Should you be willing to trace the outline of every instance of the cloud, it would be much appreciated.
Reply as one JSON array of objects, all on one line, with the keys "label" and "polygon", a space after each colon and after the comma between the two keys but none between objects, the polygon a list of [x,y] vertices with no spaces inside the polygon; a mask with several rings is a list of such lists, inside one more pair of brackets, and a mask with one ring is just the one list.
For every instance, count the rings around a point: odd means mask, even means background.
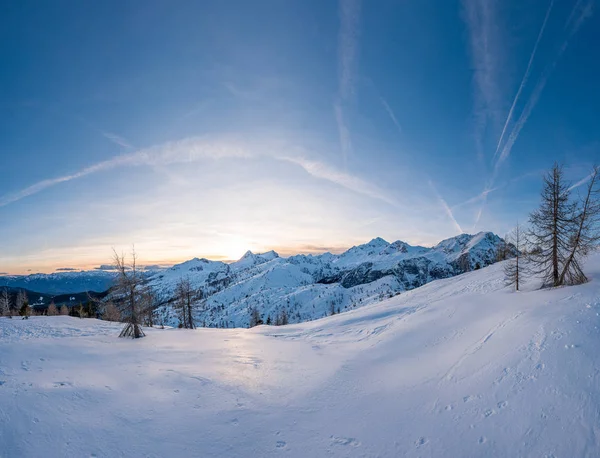
[{"label": "cloud", "polygon": [[488,194],[497,190],[501,188],[501,186],[499,186],[489,189],[485,189],[479,194],[458,204],[451,206],[452,210],[456,210],[458,208],[472,204],[483,200],[487,198]]},{"label": "cloud", "polygon": [[101,132],[104,137],[108,139],[112,142],[118,145],[128,149],[135,149],[135,147],[133,146],[123,138],[115,134],[108,132]]},{"label": "cloud", "polygon": [[[551,63],[547,65],[535,86],[530,97],[510,134],[494,167],[494,177],[497,173],[498,169],[501,165],[510,155],[512,148],[529,117],[533,109],[537,103],[546,84],[548,79],[568,45],[569,41],[577,32],[583,23],[592,13],[592,7],[593,1],[589,1],[582,9],[579,5],[580,1],[575,5],[570,15],[575,15],[573,19],[569,18],[568,22],[572,22],[572,26],[566,38],[560,48],[555,58]],[[579,10],[579,14],[576,14],[576,10]]]},{"label": "cloud", "polygon": [[338,38],[338,58],[339,86],[340,96],[342,100],[346,100],[354,95],[355,87],[355,79],[358,51],[358,31],[359,27],[361,5],[360,0],[339,0],[340,28]]},{"label": "cloud", "polygon": [[583,185],[589,181],[592,177],[594,174],[594,172],[590,173],[590,174],[578,181],[567,189],[570,191],[579,187]]},{"label": "cloud", "polygon": [[79,269],[67,267],[64,267],[60,268],[56,268],[55,270],[58,272],[63,272],[78,271]]},{"label": "cloud", "polygon": [[94,268],[94,270],[111,271],[115,270],[115,267],[111,265],[101,265],[99,266]]},{"label": "cloud", "polygon": [[443,198],[439,194],[436,188],[431,180],[428,181],[440,205],[452,223],[456,230],[460,233],[464,232],[454,216],[451,209]]},{"label": "cloud", "polygon": [[375,186],[357,177],[344,172],[339,171],[324,163],[299,156],[300,157],[278,157],[277,159],[293,163],[301,167],[313,177],[326,180],[352,191],[387,203],[394,206],[399,207],[399,203],[390,197],[387,193]]},{"label": "cloud", "polygon": [[402,134],[402,129],[393,111],[387,102],[384,98],[380,96],[380,100],[385,109],[396,127],[399,133]]},{"label": "cloud", "polygon": [[158,167],[174,164],[189,163],[205,160],[213,160],[229,158],[246,159],[264,157],[289,162],[301,167],[308,173],[314,177],[328,181],[357,193],[397,206],[399,204],[377,187],[353,175],[338,170],[328,164],[307,158],[305,154],[299,154],[295,156],[286,155],[280,151],[292,150],[293,146],[282,144],[263,144],[255,146],[233,140],[211,140],[204,138],[193,137],[177,141],[170,142],[128,154],[117,156],[85,168],[75,173],[51,179],[44,180],[15,193],[0,196],[0,208],[59,184],[87,176],[94,173],[106,171],[125,166],[149,166]]},{"label": "cloud", "polygon": [[507,128],[511,121],[514,110],[524,87],[525,87],[529,77],[532,64],[540,41],[542,37],[555,0],[551,0],[550,4],[547,11],[541,28],[539,32],[532,52],[530,56],[526,70],[519,87],[510,109],[495,151],[494,156],[495,158],[498,153]]},{"label": "cloud", "polygon": [[501,40],[499,36],[497,22],[497,15],[495,9],[495,2],[487,0],[463,0],[464,17],[468,28],[474,77],[475,92],[474,96],[475,138],[478,156],[483,158],[483,138],[487,127],[490,121],[496,121],[500,114],[502,105],[502,93],[500,89],[500,71],[502,67],[501,56]]},{"label": "cloud", "polygon": [[344,116],[342,108],[339,103],[335,103],[334,106],[336,120],[337,124],[341,147],[344,166],[348,165],[347,164],[348,157],[351,153],[352,149],[352,144],[349,130],[347,126],[344,121]]},{"label": "cloud", "polygon": [[339,135],[344,166],[346,166],[348,158],[351,153],[352,146],[350,132],[344,117],[344,105],[353,99],[355,94],[356,78],[356,71],[358,59],[358,39],[361,4],[360,0],[339,0],[339,5],[340,27],[338,35],[338,90],[339,92],[338,97],[333,106]]}]

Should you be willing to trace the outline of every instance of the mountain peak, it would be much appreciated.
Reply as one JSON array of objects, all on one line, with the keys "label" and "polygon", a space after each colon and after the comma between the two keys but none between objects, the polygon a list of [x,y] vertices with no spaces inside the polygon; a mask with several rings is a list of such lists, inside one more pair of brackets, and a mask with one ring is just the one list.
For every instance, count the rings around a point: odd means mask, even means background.
[{"label": "mountain peak", "polygon": [[250,258],[255,256],[253,252],[250,250],[248,250],[240,259],[240,260]]},{"label": "mountain peak", "polygon": [[380,237],[377,237],[373,239],[366,245],[373,246],[385,246],[389,245],[389,242]]}]

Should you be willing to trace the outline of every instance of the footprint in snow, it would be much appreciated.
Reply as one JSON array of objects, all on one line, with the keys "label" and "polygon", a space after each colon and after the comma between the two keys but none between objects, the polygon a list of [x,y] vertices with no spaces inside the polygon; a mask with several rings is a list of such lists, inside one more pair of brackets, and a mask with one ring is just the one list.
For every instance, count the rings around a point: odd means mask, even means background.
[{"label": "footprint in snow", "polygon": [[333,443],[337,445],[342,445],[347,446],[358,447],[362,444],[360,442],[353,438],[341,437],[331,436],[330,438]]},{"label": "footprint in snow", "polygon": [[499,409],[502,409],[506,407],[508,403],[506,402],[508,401],[501,401],[503,402],[499,402],[497,405]]},{"label": "footprint in snow", "polygon": [[482,436],[481,436],[478,441],[479,444],[483,444],[487,441],[486,437]]},{"label": "footprint in snow", "polygon": [[285,441],[277,441],[276,443],[276,447],[277,449],[281,449],[286,448],[287,444]]},{"label": "footprint in snow", "polygon": [[424,437],[420,437],[415,443],[415,445],[417,448],[422,446],[428,443],[428,439]]},{"label": "footprint in snow", "polygon": [[486,418],[491,416],[496,412],[492,409],[487,409],[484,413],[484,417],[486,417]]}]

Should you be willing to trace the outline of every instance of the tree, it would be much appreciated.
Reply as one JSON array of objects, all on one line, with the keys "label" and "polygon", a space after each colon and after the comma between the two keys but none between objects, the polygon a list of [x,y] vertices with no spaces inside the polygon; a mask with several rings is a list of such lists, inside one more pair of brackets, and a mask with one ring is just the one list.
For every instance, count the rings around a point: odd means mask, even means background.
[{"label": "tree", "polygon": [[27,303],[28,305],[28,297],[25,291],[23,290],[18,290],[15,301],[15,307],[17,311],[20,311],[24,304]]},{"label": "tree", "polygon": [[123,337],[140,338],[145,336],[140,323],[141,315],[140,307],[141,303],[139,295],[142,283],[142,279],[137,269],[137,256],[134,248],[132,251],[130,264],[126,263],[124,255],[120,255],[113,249],[113,261],[114,267],[117,272],[113,293],[120,301],[120,308],[121,314],[127,324],[123,329],[119,337]]},{"label": "tree", "polygon": [[50,316],[57,316],[59,313],[57,308],[54,302],[52,301],[49,306],[47,310],[47,315]]},{"label": "tree", "polygon": [[112,301],[110,301],[106,303],[104,307],[104,311],[102,315],[102,319],[108,321],[113,321],[117,322],[121,320],[121,313]]},{"label": "tree", "polygon": [[155,320],[155,316],[158,305],[156,298],[156,296],[151,288],[147,286],[143,288],[140,295],[142,316],[144,325],[149,327],[153,327]]},{"label": "tree", "polygon": [[5,286],[0,293],[0,316],[5,316],[12,317],[11,310],[11,298],[7,288]]},{"label": "tree", "polygon": [[515,285],[515,289],[519,291],[520,286],[523,282],[524,266],[522,256],[522,249],[524,244],[522,227],[518,223],[511,233],[506,236],[506,241],[507,245],[510,243],[515,247],[515,256],[509,259],[504,266],[505,281],[507,285]]},{"label": "tree", "polygon": [[175,303],[175,307],[179,315],[180,323],[182,328],[194,329],[195,327],[192,308],[194,299],[194,291],[191,285],[191,283],[188,277],[179,280],[176,286],[175,293],[176,298]]},{"label": "tree", "polygon": [[509,234],[505,235],[504,239],[500,239],[500,241],[497,246],[496,257],[496,261],[499,262],[508,259],[509,255],[509,247],[508,243]]},{"label": "tree", "polygon": [[250,310],[250,315],[249,328],[250,328],[263,324],[263,320],[261,318],[260,313],[257,307],[252,307]]},{"label": "tree", "polygon": [[66,305],[62,305],[60,309],[60,315],[63,316],[68,316],[69,314],[69,309]]},{"label": "tree", "polygon": [[543,286],[561,286],[561,266],[564,266],[572,242],[571,238],[573,234],[576,207],[570,200],[570,190],[568,184],[564,181],[562,167],[555,163],[551,171],[546,174],[541,195],[542,201],[539,208],[530,214],[529,220],[531,225],[528,238],[534,249],[530,256],[533,272],[541,277],[543,281]]},{"label": "tree", "polygon": [[80,301],[79,307],[78,305],[77,312],[80,319],[87,317],[87,313],[82,303]]},{"label": "tree", "polygon": [[587,189],[578,208],[574,218],[575,230],[573,234],[569,239],[569,244],[568,253],[559,277],[559,284],[579,284],[587,282],[587,278],[583,272],[581,266],[581,260],[600,245],[600,200],[597,198],[600,193],[600,167],[594,166],[591,174],[589,178]]},{"label": "tree", "polygon": [[23,320],[28,319],[31,314],[31,308],[27,300],[24,301],[19,310],[19,314],[22,318]]},{"label": "tree", "polygon": [[287,310],[283,307],[280,312],[278,314],[276,318],[275,323],[276,326],[287,325],[289,321]]}]

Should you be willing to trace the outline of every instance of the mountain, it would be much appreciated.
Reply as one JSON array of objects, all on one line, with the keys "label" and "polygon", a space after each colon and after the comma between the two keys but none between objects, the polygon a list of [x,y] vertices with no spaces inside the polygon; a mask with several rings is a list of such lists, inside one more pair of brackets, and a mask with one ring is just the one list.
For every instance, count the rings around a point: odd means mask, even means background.
[{"label": "mountain", "polygon": [[[115,271],[97,269],[88,271],[62,271],[48,274],[37,273],[28,275],[12,275],[0,276],[0,287],[8,287],[25,289],[48,296],[65,295],[80,293],[93,292],[99,293],[105,292],[113,285],[115,277]],[[156,265],[140,270],[141,274],[146,277],[154,275],[164,269]]]},{"label": "mountain", "polygon": [[491,232],[482,232],[475,235],[463,234],[443,241],[431,248],[410,245],[401,241],[390,243],[378,237],[365,244],[353,247],[341,254],[299,255],[283,258],[272,251],[261,254],[247,253],[239,260],[231,264],[203,259],[193,259],[149,277],[149,284],[163,304],[160,313],[165,324],[178,325],[178,319],[172,307],[177,282],[182,278],[189,278],[193,288],[202,292],[203,299],[194,306],[198,325],[214,327],[248,327],[251,309],[257,308],[264,322],[272,321],[285,312],[291,323],[307,321],[379,301],[438,279],[446,278],[490,265],[496,261],[499,247],[504,243],[501,238]]},{"label": "mountain", "polygon": [[17,292],[22,291],[27,295],[28,303],[34,310],[43,311],[53,302],[58,307],[63,305],[74,306],[87,303],[91,297],[94,299],[101,300],[106,296],[107,292],[86,292],[59,294],[57,295],[33,291],[21,288],[22,287],[7,287],[8,292],[13,308],[16,301]]},{"label": "mountain", "polygon": [[39,273],[28,275],[0,276],[0,287],[6,286],[14,288],[21,288],[49,295],[68,294],[90,291],[101,292],[106,291],[112,285],[114,278],[114,272],[101,270],[93,270],[91,271],[69,271],[44,274]]}]

